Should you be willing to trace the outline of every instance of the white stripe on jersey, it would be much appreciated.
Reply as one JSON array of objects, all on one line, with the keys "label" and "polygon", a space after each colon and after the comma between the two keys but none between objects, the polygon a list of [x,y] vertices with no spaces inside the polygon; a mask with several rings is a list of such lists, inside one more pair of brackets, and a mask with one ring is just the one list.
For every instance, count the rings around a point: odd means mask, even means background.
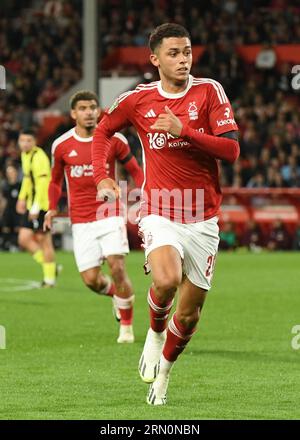
[{"label": "white stripe on jersey", "polygon": [[[143,183],[141,187],[141,193],[140,200],[141,200],[140,205],[140,209],[141,211],[141,206],[146,202],[144,201],[143,200],[143,195],[144,189],[146,182],[146,162],[145,151],[141,137],[140,137],[138,132],[137,131],[137,135],[140,141],[142,149],[142,161],[143,167],[144,179]],[[140,220],[140,211],[137,219],[138,223]]]},{"label": "white stripe on jersey", "polygon": [[193,85],[206,84],[204,83],[210,84],[213,86],[217,93],[219,100],[221,104],[224,104],[229,101],[221,84],[218,82],[212,79],[206,78],[202,78],[204,79],[198,78],[200,79],[194,79],[193,81]]},{"label": "white stripe on jersey", "polygon": [[51,153],[53,156],[58,145],[68,139],[73,136],[74,130],[74,128],[71,129],[60,136],[53,142],[51,150]]},{"label": "white stripe on jersey", "polygon": [[140,90],[151,89],[157,87],[157,84],[160,82],[158,81],[154,81],[156,82],[152,82],[148,84],[139,84],[136,88],[136,90]]},{"label": "white stripe on jersey", "polygon": [[158,82],[158,81],[147,84],[141,84],[137,85],[135,89],[134,90],[130,90],[125,92],[120,95],[119,94],[119,99],[121,99],[127,95],[134,93],[136,93],[138,91],[150,88],[150,89],[155,88]]},{"label": "white stripe on jersey", "polygon": [[120,103],[129,96],[134,93],[138,93],[138,92],[146,90],[146,91],[151,90],[157,88],[157,83],[159,82],[153,82],[149,84],[141,84],[137,86],[135,90],[132,90],[124,93],[119,96],[118,101]]},{"label": "white stripe on jersey", "polygon": [[115,137],[122,141],[123,143],[128,144],[128,142],[126,138],[122,133],[117,132],[112,136]]},{"label": "white stripe on jersey", "polygon": [[65,168],[64,170],[64,176],[66,185],[67,195],[68,206],[69,210],[69,215],[71,211],[71,201],[69,185],[68,176]]},{"label": "white stripe on jersey", "polygon": [[226,101],[223,94],[221,89],[218,85],[213,82],[213,80],[197,80],[193,82],[193,85],[210,84],[213,86],[216,91],[218,97],[221,104],[224,104]]},{"label": "white stripe on jersey", "polygon": [[118,99],[117,97],[117,101],[120,103],[126,98],[130,95],[136,92],[135,91],[135,90],[127,92],[126,92],[120,95]]}]

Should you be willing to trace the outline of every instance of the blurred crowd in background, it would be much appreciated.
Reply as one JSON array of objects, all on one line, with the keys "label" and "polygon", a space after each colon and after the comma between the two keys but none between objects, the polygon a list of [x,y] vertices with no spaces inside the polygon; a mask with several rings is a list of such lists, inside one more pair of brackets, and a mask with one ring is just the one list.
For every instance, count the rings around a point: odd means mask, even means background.
[{"label": "blurred crowd in background", "polygon": [[[289,2],[285,0],[225,0],[221,1],[213,0],[102,0],[99,22],[101,53],[104,58],[118,46],[146,46],[150,32],[155,26],[168,21],[179,23],[187,27],[191,34],[193,44],[205,45],[205,51],[200,60],[195,62],[192,73],[196,76],[209,77],[219,81],[223,86],[233,106],[240,133],[241,156],[233,166],[221,163],[221,185],[226,186],[256,188],[275,187],[300,188],[300,94],[291,88],[291,65],[286,63],[278,65],[272,56],[273,46],[279,44],[300,43],[300,0]],[[7,80],[7,89],[0,92],[0,183],[1,187],[0,210],[4,207],[4,200],[11,174],[16,175],[16,184],[20,179],[20,153],[17,143],[19,129],[35,126],[34,111],[46,108],[82,78],[82,0],[2,0],[0,22],[0,64],[6,66]],[[267,64],[262,64],[258,58],[255,64],[245,64],[235,50],[235,46],[243,44],[263,44],[270,56]],[[141,163],[141,150],[134,130],[130,129],[126,133],[134,154]],[[48,150],[57,132],[41,146]],[[71,120],[60,131],[71,128]]]},{"label": "blurred crowd in background", "polygon": [[260,44],[264,42],[275,44],[300,43],[300,19],[299,14],[300,4],[299,0],[291,2],[284,0],[170,0],[141,0],[137,1],[131,0],[103,0],[102,5],[102,15],[99,26],[102,31],[101,40],[104,45],[104,53],[108,52],[112,46],[147,46],[149,35],[153,28],[164,22],[175,22],[183,25],[190,31],[193,44],[205,45],[226,40],[238,45],[245,44]]}]

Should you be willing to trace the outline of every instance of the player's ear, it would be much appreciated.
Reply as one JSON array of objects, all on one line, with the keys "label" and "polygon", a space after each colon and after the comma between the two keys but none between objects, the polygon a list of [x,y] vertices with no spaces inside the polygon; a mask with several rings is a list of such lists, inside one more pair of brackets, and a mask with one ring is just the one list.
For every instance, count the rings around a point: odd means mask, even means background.
[{"label": "player's ear", "polygon": [[155,67],[159,67],[159,61],[157,55],[155,53],[151,53],[150,56],[150,61]]},{"label": "player's ear", "polygon": [[97,109],[97,118],[99,118],[101,114],[101,109],[99,106]]},{"label": "player's ear", "polygon": [[73,109],[71,109],[70,114],[71,118],[74,120],[76,120],[76,111]]}]

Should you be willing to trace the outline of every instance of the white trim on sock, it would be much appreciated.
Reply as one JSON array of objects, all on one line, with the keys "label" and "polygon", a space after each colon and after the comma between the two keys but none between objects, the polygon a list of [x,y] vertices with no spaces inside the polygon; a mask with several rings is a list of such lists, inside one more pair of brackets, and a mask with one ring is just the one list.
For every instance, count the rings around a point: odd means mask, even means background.
[{"label": "white trim on sock", "polygon": [[157,306],[153,301],[151,297],[150,290],[149,288],[147,299],[149,305],[153,311],[160,314],[164,314],[169,311],[172,307],[173,306],[174,298],[171,302],[171,303],[166,306],[162,307]]},{"label": "white trim on sock", "polygon": [[116,294],[114,295],[113,295],[115,302],[115,303],[118,308],[123,310],[132,308],[134,301],[135,296],[133,295],[128,298],[122,298],[116,295]]}]

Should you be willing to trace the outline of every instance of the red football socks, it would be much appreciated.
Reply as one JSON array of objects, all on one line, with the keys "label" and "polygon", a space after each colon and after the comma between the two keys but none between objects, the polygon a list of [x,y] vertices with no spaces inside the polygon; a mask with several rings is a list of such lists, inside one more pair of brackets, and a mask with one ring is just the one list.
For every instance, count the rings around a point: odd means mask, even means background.
[{"label": "red football socks", "polygon": [[133,317],[133,309],[134,295],[128,298],[122,298],[118,296],[115,294],[114,296],[115,302],[119,310],[121,318],[120,323],[122,325],[132,325]]},{"label": "red football socks", "polygon": [[150,326],[154,332],[162,332],[166,329],[168,317],[173,304],[173,300],[169,301],[165,303],[161,303],[156,297],[154,290],[151,286],[148,293],[148,303],[150,307]]},{"label": "red football socks", "polygon": [[196,329],[197,328],[191,329],[193,330],[188,329],[177,321],[176,314],[174,314],[169,322],[167,333],[167,338],[164,346],[163,353],[163,357],[170,362],[174,362],[182,351],[183,351],[185,347],[191,338]]}]

